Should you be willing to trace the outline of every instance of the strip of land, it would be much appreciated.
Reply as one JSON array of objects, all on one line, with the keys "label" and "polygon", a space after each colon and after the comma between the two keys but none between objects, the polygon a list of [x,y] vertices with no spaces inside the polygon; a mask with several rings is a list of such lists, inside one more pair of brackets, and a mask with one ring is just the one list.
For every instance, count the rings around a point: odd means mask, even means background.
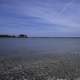
[{"label": "strip of land", "polygon": [[8,34],[4,35],[2,35],[4,34],[0,35],[0,38],[27,38],[28,36],[24,34],[16,35],[6,35]]}]

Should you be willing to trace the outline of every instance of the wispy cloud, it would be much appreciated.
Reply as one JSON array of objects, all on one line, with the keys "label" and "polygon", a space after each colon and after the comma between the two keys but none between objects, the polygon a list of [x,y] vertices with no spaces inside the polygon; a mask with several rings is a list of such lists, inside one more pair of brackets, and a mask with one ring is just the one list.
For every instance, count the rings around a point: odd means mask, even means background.
[{"label": "wispy cloud", "polygon": [[[30,4],[28,8],[26,5],[23,7],[21,5],[22,9],[23,10],[21,10],[24,15],[27,16],[27,15],[41,18],[42,20],[47,22],[48,23],[54,24],[61,25],[65,27],[65,26],[68,27],[79,27],[80,26],[79,22],[78,24],[74,18],[77,17],[77,19],[80,15],[77,16],[77,14],[73,15],[75,13],[75,11],[76,11],[74,7],[77,7],[77,4],[73,3],[73,1],[66,3],[58,3],[54,4],[56,3],[51,4],[53,3],[46,5],[48,6],[44,6],[45,4],[40,5],[42,6],[39,5],[38,7],[38,4],[33,5],[35,4],[32,5],[32,7]],[[61,7],[59,11],[58,12],[58,7]],[[69,13],[69,9],[70,10],[72,10],[72,14],[71,11]],[[57,7],[51,6],[54,5],[56,6],[57,4]],[[74,9],[74,13],[73,12],[73,7]],[[71,13],[69,14],[71,15],[66,15],[68,14]],[[64,6],[61,6],[62,5]]]},{"label": "wispy cloud", "polygon": [[[21,26],[25,26],[27,30],[24,32],[28,32],[34,35],[38,34],[38,35],[46,33],[46,35],[51,34],[59,35],[61,32],[61,36],[63,34],[65,34],[64,37],[67,33],[69,36],[69,33],[73,35],[74,34],[80,34],[80,18],[79,20],[80,14],[80,2],[77,1],[79,0],[64,0],[66,1],[62,0],[44,0],[46,1],[40,0],[26,0],[28,1],[24,0],[23,1],[21,0],[13,0],[15,1],[11,0],[12,1],[8,0],[4,0],[1,2],[0,11],[2,11],[2,14],[0,14],[2,17],[2,15],[4,16],[0,19],[1,23],[0,24],[2,24],[5,20],[5,24],[9,24],[9,25],[11,24],[12,26],[12,27],[17,25]],[[6,18],[6,17],[8,17],[8,22]],[[12,24],[13,22],[15,25]],[[40,31],[37,30],[41,29],[40,30]],[[45,27],[44,29],[42,28]],[[1,10],[2,9],[4,10]],[[4,13],[5,12],[7,13]],[[1,21],[2,20],[4,21]]]}]

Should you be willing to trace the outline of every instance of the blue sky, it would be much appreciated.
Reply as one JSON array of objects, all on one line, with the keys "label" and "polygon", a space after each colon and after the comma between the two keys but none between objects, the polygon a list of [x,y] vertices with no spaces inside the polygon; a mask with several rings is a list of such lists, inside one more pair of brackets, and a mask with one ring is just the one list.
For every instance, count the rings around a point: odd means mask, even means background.
[{"label": "blue sky", "polygon": [[0,0],[0,34],[18,34],[23,33],[29,35],[27,36],[44,37],[75,37],[80,36],[80,1],[78,0]]}]

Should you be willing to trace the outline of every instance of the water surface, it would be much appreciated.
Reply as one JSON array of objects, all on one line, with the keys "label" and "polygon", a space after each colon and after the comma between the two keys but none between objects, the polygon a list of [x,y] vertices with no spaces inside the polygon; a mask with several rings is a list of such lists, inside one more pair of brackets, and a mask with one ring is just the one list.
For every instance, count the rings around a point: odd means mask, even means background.
[{"label": "water surface", "polygon": [[52,53],[50,54],[58,53],[59,54],[64,53],[68,54],[69,53],[80,53],[80,38],[3,38],[1,39],[0,40],[0,55],[3,55],[1,54],[5,55],[6,54],[7,55],[8,54],[12,55],[17,54],[15,55],[19,54],[17,55],[24,54],[48,54]]}]

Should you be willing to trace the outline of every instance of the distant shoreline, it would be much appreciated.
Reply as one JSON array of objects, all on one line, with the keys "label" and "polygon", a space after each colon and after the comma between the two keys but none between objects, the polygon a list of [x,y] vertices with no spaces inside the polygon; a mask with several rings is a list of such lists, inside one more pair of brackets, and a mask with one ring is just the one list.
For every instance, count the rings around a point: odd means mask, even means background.
[{"label": "distant shoreline", "polygon": [[0,38],[80,38],[80,37],[29,37],[25,34],[13,35],[4,34],[0,34]]},{"label": "distant shoreline", "polygon": [[28,38],[28,36],[24,34],[19,34],[21,35],[0,35],[0,38]]},{"label": "distant shoreline", "polygon": [[11,37],[13,36],[9,37],[1,37],[0,35],[0,38],[80,38],[80,37]]}]

